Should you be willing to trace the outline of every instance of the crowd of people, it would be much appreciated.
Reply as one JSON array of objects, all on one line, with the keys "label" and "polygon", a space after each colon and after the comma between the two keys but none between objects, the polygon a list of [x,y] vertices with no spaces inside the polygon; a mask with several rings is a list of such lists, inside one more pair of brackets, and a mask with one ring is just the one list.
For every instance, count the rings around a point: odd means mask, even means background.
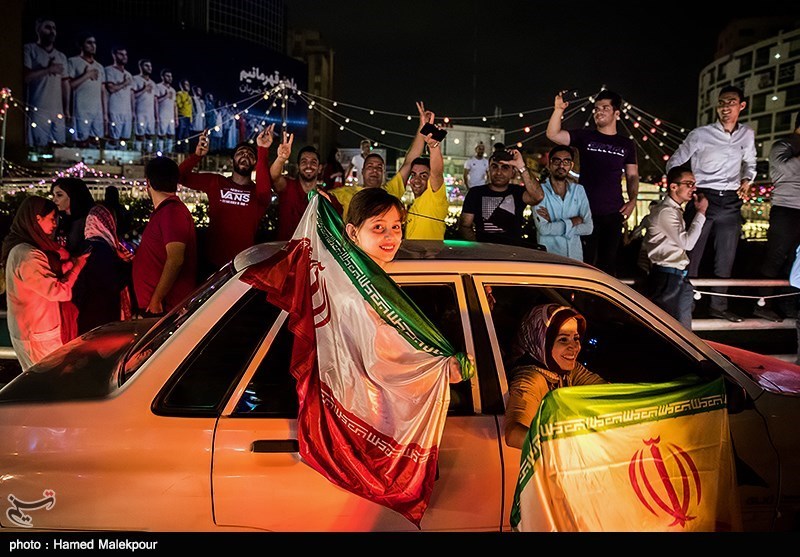
[{"label": "crowd of people", "polygon": [[[482,143],[464,166],[464,180],[469,187],[460,218],[460,233],[466,239],[517,244],[531,243],[522,234],[524,204],[531,205],[536,229],[536,243],[551,252],[587,262],[616,277],[625,221],[634,209],[639,187],[637,153],[632,139],[617,132],[617,123],[621,116],[621,96],[605,89],[594,98],[594,128],[562,129],[562,117],[569,104],[557,93],[545,135],[555,144],[548,154],[542,180],[531,188],[508,187],[510,174],[517,170],[524,179],[530,172],[510,154],[496,151],[487,158]],[[666,163],[666,193],[660,201],[651,204],[650,213],[644,217],[640,267],[647,276],[637,284],[644,294],[690,329],[695,305],[691,279],[699,277],[705,252],[711,252],[714,278],[730,279],[742,229],[741,209],[756,175],[756,148],[754,130],[738,121],[747,104],[742,89],[728,85],[719,90],[716,122],[692,130]],[[800,233],[792,223],[800,206],[800,114],[791,135],[774,143],[769,154],[769,171],[774,187],[766,254],[760,273],[764,279],[787,278],[800,242]],[[728,309],[728,287],[712,287],[709,316],[739,323],[744,318]],[[797,312],[793,300],[785,302],[781,312],[773,301],[754,308],[754,316],[777,322]],[[760,294],[768,300],[774,289],[762,288]],[[522,200],[523,193],[532,194],[536,195]],[[580,173],[573,171],[577,159]]]},{"label": "crowd of people", "polygon": [[[278,207],[277,239],[290,240],[314,190],[323,194],[347,223],[352,200],[363,190],[378,189],[405,203],[401,221],[404,239],[444,240],[449,206],[444,185],[444,165],[440,141],[422,130],[427,125],[439,129],[435,114],[418,101],[419,125],[397,173],[386,181],[386,160],[366,145],[357,171],[362,183],[345,185],[342,165],[323,165],[315,146],[298,148],[294,161],[298,172],[290,176],[285,172],[294,147],[294,134],[283,132],[272,159],[270,150],[277,135],[271,125],[258,134],[255,144],[241,141],[232,151],[232,176],[195,170],[211,147],[209,128],[201,130],[194,151],[180,165],[166,156],[151,158],[144,170],[153,209],[134,257],[119,239],[119,229],[131,226],[122,219],[117,192],[110,192],[109,200],[96,203],[82,179],[61,177],[51,185],[52,204],[18,212],[3,250],[9,318],[16,349],[40,334],[53,334],[53,314],[45,325],[25,332],[26,311],[41,317],[40,304],[58,310],[63,343],[99,323],[133,315],[159,315],[172,308],[199,283],[256,241],[257,227],[276,195]],[[587,262],[614,276],[625,222],[634,207],[638,191],[638,166],[633,141],[617,132],[621,97],[605,89],[594,99],[594,129],[562,130],[561,118],[569,103],[557,93],[546,135],[553,143],[540,179],[527,165],[519,150],[498,144],[487,158],[482,144],[465,167],[468,189],[456,228],[465,240],[545,247],[546,251]],[[728,86],[719,91],[718,122],[692,130],[667,163],[666,195],[649,209],[642,249],[648,274],[640,286],[646,295],[690,329],[694,302],[691,279],[699,275],[699,262],[707,245],[714,248],[714,276],[729,278],[741,227],[740,210],[756,172],[753,130],[737,121],[746,104],[739,88]],[[800,238],[787,223],[800,207],[800,140],[800,116],[792,136],[776,143],[770,156],[776,199],[763,275],[772,278],[789,273]],[[192,215],[176,193],[178,184],[207,194],[209,225],[203,241],[199,241]],[[735,321],[743,319],[727,309],[724,296],[712,298],[711,316]],[[102,316],[90,314],[85,299],[100,292],[109,299]],[[530,205],[536,228],[535,238],[523,237],[523,213]],[[772,306],[759,312],[766,319],[783,319]],[[18,295],[29,284],[41,299]],[[50,230],[51,213],[58,215],[55,229]],[[113,277],[98,287],[99,276]],[[27,247],[9,254],[18,243]]]},{"label": "crowd of people", "polygon": [[35,22],[36,41],[25,44],[23,48],[24,79],[26,87],[26,102],[30,109],[27,144],[36,150],[55,146],[102,147],[111,150],[132,150],[141,153],[162,153],[189,152],[202,131],[209,130],[209,147],[212,152],[230,151],[241,141],[249,137],[259,125],[256,115],[240,114],[235,108],[186,78],[177,79],[169,67],[162,67],[155,73],[153,60],[141,58],[136,61],[135,75],[128,70],[129,52],[123,44],[111,45],[107,66],[98,60],[98,45],[95,36],[87,33],[78,39],[78,52],[70,57],[56,47],[57,25],[52,19],[40,19]]}]

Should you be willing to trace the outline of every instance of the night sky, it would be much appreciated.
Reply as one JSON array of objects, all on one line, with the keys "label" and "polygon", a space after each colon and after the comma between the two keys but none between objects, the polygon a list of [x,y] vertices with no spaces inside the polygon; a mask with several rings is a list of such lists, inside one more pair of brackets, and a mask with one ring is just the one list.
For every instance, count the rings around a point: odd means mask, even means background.
[{"label": "night sky", "polygon": [[[603,85],[620,93],[628,102],[674,124],[691,128],[695,125],[699,70],[713,61],[718,33],[731,17],[765,15],[800,14],[800,2],[747,3],[747,11],[735,8],[735,2],[667,2],[641,1],[636,8],[625,2],[488,2],[441,0],[433,2],[388,2],[288,0],[289,26],[319,29],[323,39],[335,52],[335,90],[338,101],[389,111],[416,114],[414,101],[421,100],[439,116],[466,116],[491,115],[497,106],[505,113],[552,107],[554,93],[563,88],[577,88],[583,97],[598,91]],[[551,111],[545,110],[526,117],[527,123],[545,122]],[[395,119],[384,123],[393,129],[414,127]],[[340,143],[356,142],[354,134],[340,133]],[[520,124],[519,120],[505,123],[505,129]],[[459,123],[483,125],[474,120]]]}]

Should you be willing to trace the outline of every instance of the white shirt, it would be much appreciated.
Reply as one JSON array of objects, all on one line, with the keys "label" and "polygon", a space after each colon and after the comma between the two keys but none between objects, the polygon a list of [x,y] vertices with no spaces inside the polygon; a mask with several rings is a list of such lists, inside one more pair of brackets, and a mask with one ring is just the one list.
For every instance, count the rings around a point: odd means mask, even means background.
[{"label": "white shirt", "polygon": [[697,187],[719,190],[735,190],[740,187],[742,179],[754,180],[756,176],[756,152],[754,131],[746,125],[738,124],[732,133],[726,132],[718,120],[715,123],[693,129],[667,162],[666,167],[667,172],[673,167],[682,165],[691,160],[691,169],[697,182]]},{"label": "white shirt", "polygon": [[62,80],[67,77],[67,58],[63,53],[54,48],[49,52],[36,43],[29,43],[24,45],[23,49],[24,67],[33,71],[40,70],[49,66],[51,62],[63,65],[62,73],[53,75],[49,74],[26,84],[28,104],[47,114],[63,113],[62,92]]},{"label": "white shirt", "polygon": [[[113,93],[109,93],[108,100],[108,110],[109,114],[126,115],[131,115],[132,111],[131,105],[132,85],[129,85]],[[121,70],[112,65],[105,68],[105,83],[121,84],[127,79],[132,79],[131,74],[126,70]]]},{"label": "white shirt", "polygon": [[98,114],[102,115],[103,108],[102,103],[102,91],[105,71],[102,65],[95,60],[90,64],[85,59],[80,56],[75,56],[68,59],[68,75],[72,80],[81,77],[84,73],[90,69],[95,69],[99,73],[96,79],[88,79],[73,89],[73,103],[74,115],[93,115]]},{"label": "white shirt", "polygon": [[175,120],[175,106],[176,92],[174,88],[162,82],[157,84],[155,89],[157,97],[162,97],[157,99],[159,120],[162,122],[169,122]]},{"label": "white shirt", "polygon": [[464,162],[464,167],[468,172],[468,180],[467,187],[471,187],[485,184],[488,170],[489,162],[487,157],[479,158],[474,156]]},{"label": "white shirt", "polygon": [[356,180],[359,185],[363,185],[363,180],[362,171],[365,160],[363,155],[360,152],[352,157],[351,162],[353,168],[356,172]]},{"label": "white shirt", "polygon": [[[133,88],[135,92],[140,91],[134,95],[135,110],[137,117],[144,116],[150,116],[155,117],[155,99],[156,85],[154,81],[141,75],[137,75],[133,77]],[[150,91],[145,90],[149,84]]]},{"label": "white shirt", "polygon": [[685,225],[683,208],[668,195],[657,204],[651,208],[644,243],[644,247],[651,262],[655,265],[685,270],[689,263],[689,258],[686,252],[692,249],[700,236],[706,217],[703,213],[697,212],[688,230]]}]

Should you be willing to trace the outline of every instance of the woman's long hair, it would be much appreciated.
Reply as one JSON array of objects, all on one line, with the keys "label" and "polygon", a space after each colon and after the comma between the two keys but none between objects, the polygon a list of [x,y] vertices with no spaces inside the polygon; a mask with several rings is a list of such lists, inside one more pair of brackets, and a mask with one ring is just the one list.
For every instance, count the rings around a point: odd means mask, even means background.
[{"label": "woman's long hair", "polygon": [[70,200],[70,215],[71,220],[78,220],[86,217],[91,207],[95,205],[95,201],[86,183],[81,178],[67,177],[62,177],[55,180],[51,187],[51,193],[56,186],[60,187],[66,193]]},{"label": "woman's long hair", "polygon": [[60,246],[52,237],[46,234],[37,221],[36,216],[43,217],[57,211],[57,207],[53,201],[39,196],[31,196],[24,199],[16,212],[9,231],[2,244],[2,263],[5,267],[10,251],[18,244],[27,243],[34,246],[43,251],[53,253],[57,258]]},{"label": "woman's long hair", "polygon": [[57,211],[57,207],[53,201],[39,196],[31,196],[24,199],[17,210],[8,233],[2,243],[2,251],[0,263],[0,293],[5,292],[6,282],[6,265],[9,254],[14,247],[23,243],[29,244],[43,251],[46,255],[52,269],[59,276],[61,272],[61,261],[60,246],[52,237],[46,234],[37,221],[36,216],[43,217]]}]

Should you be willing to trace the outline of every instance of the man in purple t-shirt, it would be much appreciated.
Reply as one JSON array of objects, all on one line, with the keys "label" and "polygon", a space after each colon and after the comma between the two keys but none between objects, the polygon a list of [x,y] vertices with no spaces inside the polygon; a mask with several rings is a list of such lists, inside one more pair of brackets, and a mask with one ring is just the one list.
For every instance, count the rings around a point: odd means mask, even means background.
[{"label": "man in purple t-shirt", "polygon": [[[547,138],[559,145],[568,145],[578,149],[580,166],[580,182],[584,187],[589,201],[594,227],[592,234],[584,237],[584,260],[610,274],[615,275],[617,258],[624,222],[634,210],[639,188],[638,164],[635,146],[632,140],[617,133],[617,120],[620,116],[621,100],[620,95],[604,89],[595,98],[593,113],[596,129],[562,130],[561,121],[569,102],[564,101],[560,93],[555,96],[554,109],[549,121],[546,132]],[[625,175],[628,201],[624,201],[622,194],[622,179]]]}]

